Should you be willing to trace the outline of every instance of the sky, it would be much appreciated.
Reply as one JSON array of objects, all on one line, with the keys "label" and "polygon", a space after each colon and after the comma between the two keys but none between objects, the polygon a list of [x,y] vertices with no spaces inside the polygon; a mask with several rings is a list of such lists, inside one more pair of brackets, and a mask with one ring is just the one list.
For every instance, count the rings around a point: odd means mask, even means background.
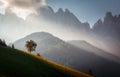
[{"label": "sky", "polygon": [[83,22],[87,22],[88,21],[92,26],[99,18],[103,19],[107,11],[108,12],[112,12],[114,16],[116,13],[117,15],[120,14],[120,0],[46,0],[48,5],[51,6],[56,12],[58,9],[59,8],[63,8],[63,9],[67,8],[77,16],[79,20]]}]

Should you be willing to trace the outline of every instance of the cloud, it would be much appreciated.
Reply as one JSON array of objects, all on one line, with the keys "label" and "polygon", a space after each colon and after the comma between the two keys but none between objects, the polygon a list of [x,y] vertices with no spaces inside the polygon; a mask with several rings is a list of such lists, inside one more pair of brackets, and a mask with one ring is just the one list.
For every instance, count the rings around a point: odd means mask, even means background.
[{"label": "cloud", "polygon": [[32,13],[36,13],[36,9],[39,7],[43,7],[48,5],[47,4],[45,0],[0,0],[0,9],[7,11],[13,12],[14,13],[18,15],[16,16],[23,17],[25,19],[27,15],[31,14]]},{"label": "cloud", "polygon": [[46,1],[44,0],[7,0],[7,1],[10,5],[11,6],[19,7],[24,8],[32,8],[30,7],[34,8],[32,7],[36,8],[38,6],[46,6]]}]

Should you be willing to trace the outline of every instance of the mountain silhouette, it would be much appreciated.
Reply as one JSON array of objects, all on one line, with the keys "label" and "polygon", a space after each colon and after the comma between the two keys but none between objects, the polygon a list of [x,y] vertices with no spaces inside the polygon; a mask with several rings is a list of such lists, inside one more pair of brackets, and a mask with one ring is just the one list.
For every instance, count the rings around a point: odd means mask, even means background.
[{"label": "mountain silhouette", "polygon": [[111,12],[107,12],[105,17],[104,18],[103,22],[100,18],[96,23],[95,23],[92,29],[92,32],[103,40],[100,41],[104,44],[101,45],[105,45],[107,49],[103,49],[107,51],[108,51],[113,54],[114,54],[119,57],[120,55],[119,51],[120,53],[120,15],[115,15],[113,16]]},{"label": "mountain silhouette", "polygon": [[68,10],[70,9],[65,9],[65,10],[64,12],[62,8],[59,8],[57,12],[54,12],[52,8],[49,6],[47,7],[40,7],[38,10],[38,14],[39,12],[38,17],[42,18],[41,17],[43,17],[43,19],[45,19],[57,25],[59,24],[60,25],[64,27],[70,28],[71,29],[73,28],[78,29],[82,29],[80,30],[85,29],[90,29],[90,27],[89,23],[81,23],[78,19],[73,13]]},{"label": "mountain silhouette", "polygon": [[94,25],[92,30],[94,30],[92,31],[98,35],[103,36],[101,37],[106,37],[113,38],[119,40],[120,38],[120,34],[119,36],[120,30],[120,15],[117,15],[113,16],[111,12],[106,13],[106,16],[105,16],[103,21],[102,22],[100,18]]}]

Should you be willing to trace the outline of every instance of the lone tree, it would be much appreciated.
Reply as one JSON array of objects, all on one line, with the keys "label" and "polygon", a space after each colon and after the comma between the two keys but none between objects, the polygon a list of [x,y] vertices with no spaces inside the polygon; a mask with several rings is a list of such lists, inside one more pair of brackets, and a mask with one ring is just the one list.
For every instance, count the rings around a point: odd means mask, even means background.
[{"label": "lone tree", "polygon": [[27,40],[25,46],[27,50],[31,53],[33,50],[34,52],[36,48],[37,46],[37,45],[33,40],[29,40],[28,42]]}]

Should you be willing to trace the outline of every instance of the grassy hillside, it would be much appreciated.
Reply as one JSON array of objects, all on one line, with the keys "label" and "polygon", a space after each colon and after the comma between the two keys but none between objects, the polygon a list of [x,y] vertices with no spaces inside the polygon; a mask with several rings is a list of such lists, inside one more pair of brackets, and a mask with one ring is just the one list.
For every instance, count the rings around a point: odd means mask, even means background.
[{"label": "grassy hillside", "polygon": [[9,48],[1,47],[0,48],[0,77],[2,77],[3,74],[6,77],[92,77],[87,74],[79,72],[63,66],[57,64],[44,59],[41,57],[33,55],[29,53],[27,53],[17,50]]}]

